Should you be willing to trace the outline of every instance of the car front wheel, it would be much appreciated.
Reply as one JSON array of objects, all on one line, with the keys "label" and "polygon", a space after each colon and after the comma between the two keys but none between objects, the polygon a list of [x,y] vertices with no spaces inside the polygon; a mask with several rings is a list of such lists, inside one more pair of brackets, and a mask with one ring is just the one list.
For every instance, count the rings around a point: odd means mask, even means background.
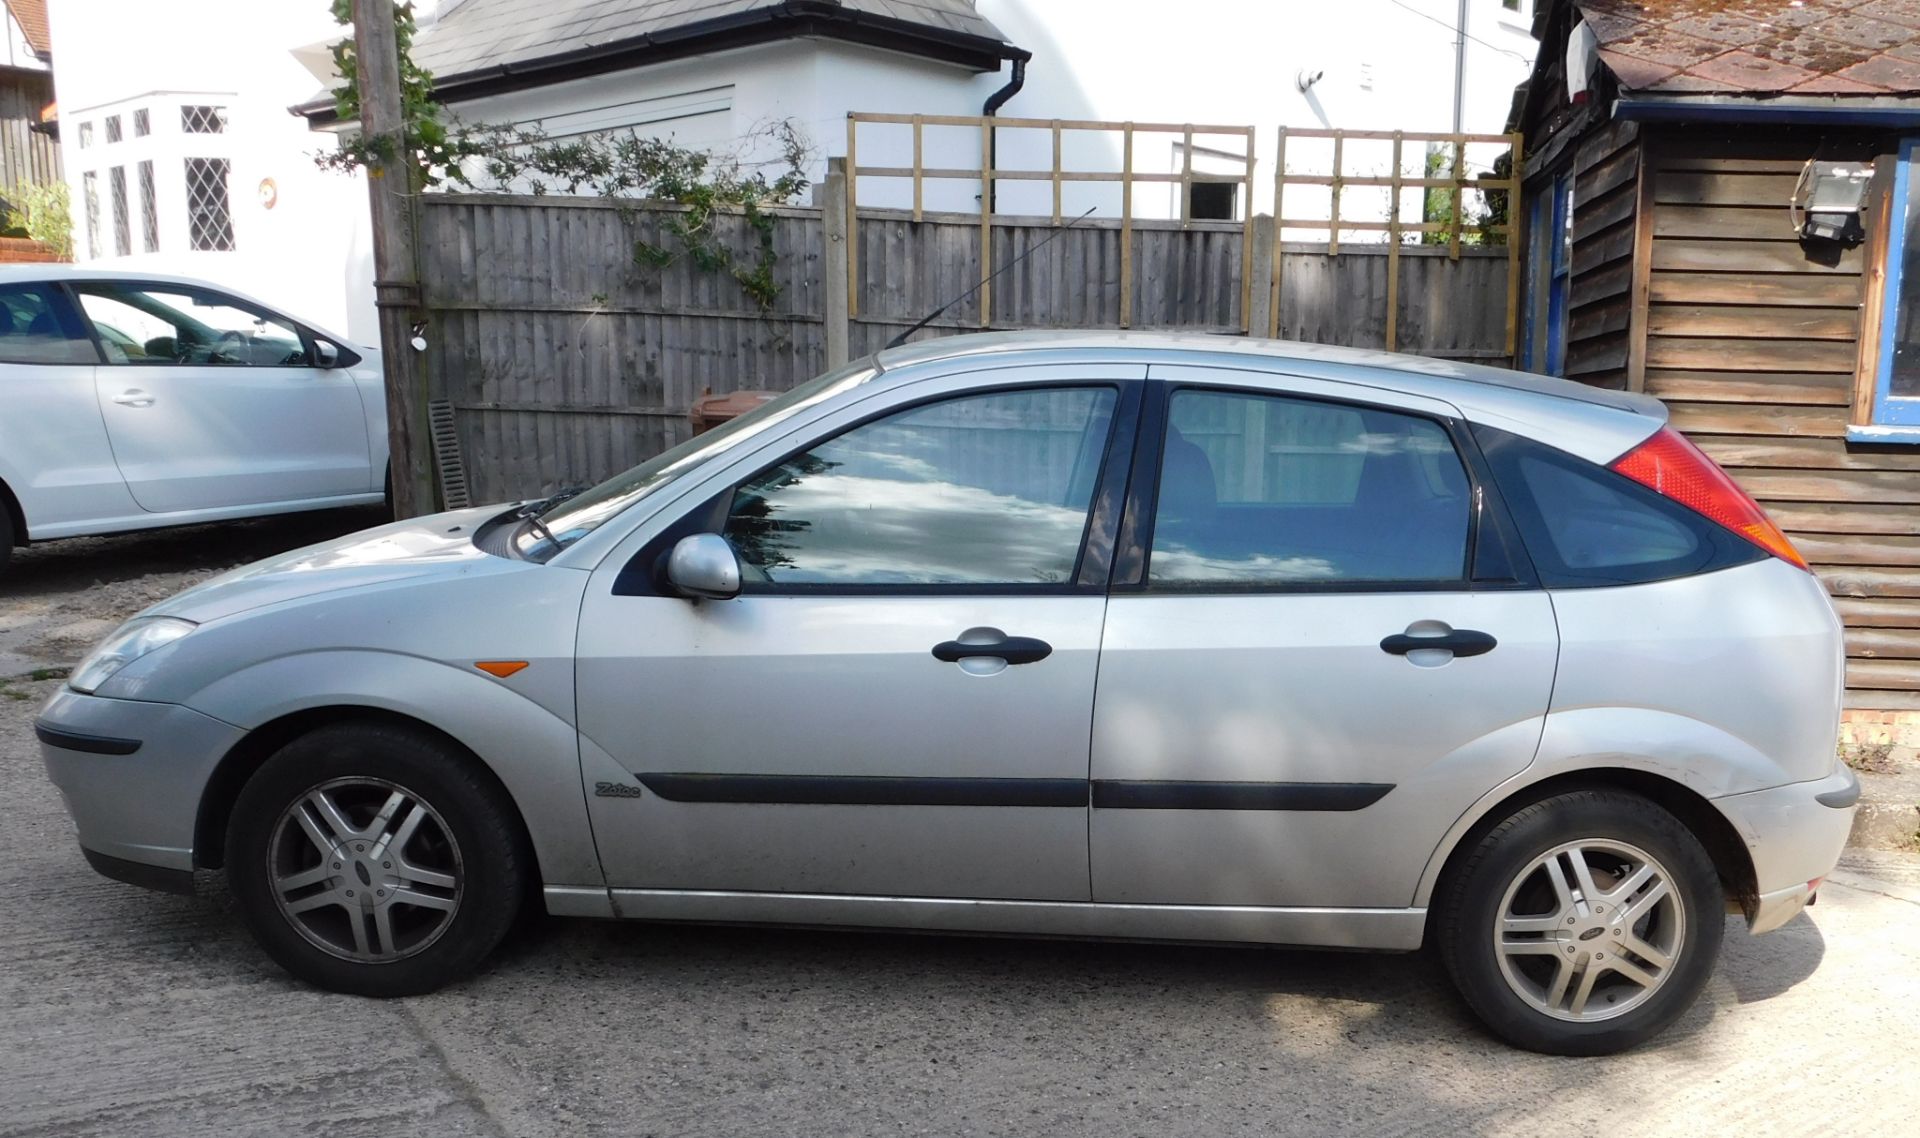
[{"label": "car front wheel", "polygon": [[1609,790],[1584,790],[1557,795],[1521,809],[1486,833],[1441,890],[1438,935],[1442,959],[1469,1005],[1493,1031],[1518,1046],[1555,1055],[1600,1055],[1626,1050],[1660,1032],[1690,1008],[1711,976],[1724,930],[1723,896],[1714,866],[1698,839],[1673,816],[1646,798]]},{"label": "car front wheel", "polygon": [[514,811],[501,788],[469,758],[433,735],[386,724],[344,724],[322,728],[292,741],[268,759],[245,785],[235,805],[228,832],[227,865],[232,890],[260,945],[297,978],[336,991],[383,997],[422,994],[471,973],[506,934],[517,915],[530,865]]}]

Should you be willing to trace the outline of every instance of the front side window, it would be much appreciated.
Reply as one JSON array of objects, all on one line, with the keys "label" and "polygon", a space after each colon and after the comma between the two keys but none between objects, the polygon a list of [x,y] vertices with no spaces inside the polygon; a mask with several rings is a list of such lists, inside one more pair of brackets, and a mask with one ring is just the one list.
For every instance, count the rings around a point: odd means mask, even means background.
[{"label": "front side window", "polygon": [[108,363],[150,366],[210,366],[311,367],[310,353],[298,329],[283,318],[223,294],[177,286],[142,286],[109,282],[75,282],[74,287],[84,311],[96,330]]},{"label": "front side window", "polygon": [[1247,393],[1184,390],[1174,393],[1163,450],[1148,574],[1152,585],[1334,585],[1375,582],[1463,582],[1472,518],[1470,482],[1446,430],[1432,420],[1371,408]]},{"label": "front side window", "polygon": [[0,284],[0,363],[31,364],[95,364],[98,357],[84,330],[50,286],[39,284]]},{"label": "front side window", "polygon": [[911,409],[868,423],[777,464],[735,489],[724,532],[740,556],[749,591],[776,591],[781,586],[1071,586],[1112,421],[1117,392],[1106,386],[996,392],[956,398]]}]

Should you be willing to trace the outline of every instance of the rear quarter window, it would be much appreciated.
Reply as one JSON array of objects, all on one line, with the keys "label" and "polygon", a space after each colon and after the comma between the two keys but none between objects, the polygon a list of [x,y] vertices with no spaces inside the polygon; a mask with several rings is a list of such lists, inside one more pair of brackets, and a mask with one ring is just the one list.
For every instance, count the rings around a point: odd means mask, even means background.
[{"label": "rear quarter window", "polygon": [[1761,559],[1767,554],[1709,519],[1601,466],[1529,439],[1492,428],[1475,425],[1474,434],[1491,467],[1543,585],[1552,588],[1589,587],[1643,583],[1695,575]]}]

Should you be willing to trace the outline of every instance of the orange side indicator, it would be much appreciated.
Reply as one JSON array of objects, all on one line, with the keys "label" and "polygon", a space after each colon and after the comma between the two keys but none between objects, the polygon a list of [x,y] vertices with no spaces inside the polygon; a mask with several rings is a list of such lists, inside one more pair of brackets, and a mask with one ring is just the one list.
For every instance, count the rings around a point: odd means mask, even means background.
[{"label": "orange side indicator", "polygon": [[474,667],[498,678],[506,678],[524,669],[529,666],[529,662],[521,660],[496,660],[492,661],[477,661]]}]

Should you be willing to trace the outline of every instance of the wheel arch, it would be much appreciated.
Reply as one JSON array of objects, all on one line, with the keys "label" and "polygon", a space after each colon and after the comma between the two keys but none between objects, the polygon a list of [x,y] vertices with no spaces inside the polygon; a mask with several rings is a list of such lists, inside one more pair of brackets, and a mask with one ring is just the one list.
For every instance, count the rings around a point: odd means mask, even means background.
[{"label": "wheel arch", "polygon": [[1732,821],[1707,798],[1682,783],[1653,772],[1625,767],[1597,767],[1559,773],[1503,792],[1497,791],[1482,803],[1484,807],[1463,816],[1434,855],[1422,877],[1414,904],[1428,907],[1430,937],[1433,911],[1430,899],[1441,891],[1444,882],[1489,831],[1523,807],[1564,792],[1587,789],[1608,789],[1634,794],[1652,801],[1676,817],[1700,841],[1714,865],[1726,897],[1749,914],[1757,902],[1756,870],[1747,844]]},{"label": "wheel arch", "polygon": [[23,508],[17,496],[8,484],[4,477],[0,477],[0,510],[9,514],[13,523],[11,546],[24,547],[29,544],[28,525]]},{"label": "wheel arch", "polygon": [[459,739],[425,720],[392,710],[363,705],[333,704],[288,713],[255,728],[234,744],[220,760],[205,784],[195,817],[193,851],[195,868],[221,869],[224,862],[227,831],[234,806],[243,787],[266,760],[290,742],[323,727],[353,723],[389,725],[429,735],[461,755],[496,786],[512,806],[515,820],[536,867],[535,884],[540,881],[538,852],[533,845],[527,821],[519,805],[492,766]]}]

